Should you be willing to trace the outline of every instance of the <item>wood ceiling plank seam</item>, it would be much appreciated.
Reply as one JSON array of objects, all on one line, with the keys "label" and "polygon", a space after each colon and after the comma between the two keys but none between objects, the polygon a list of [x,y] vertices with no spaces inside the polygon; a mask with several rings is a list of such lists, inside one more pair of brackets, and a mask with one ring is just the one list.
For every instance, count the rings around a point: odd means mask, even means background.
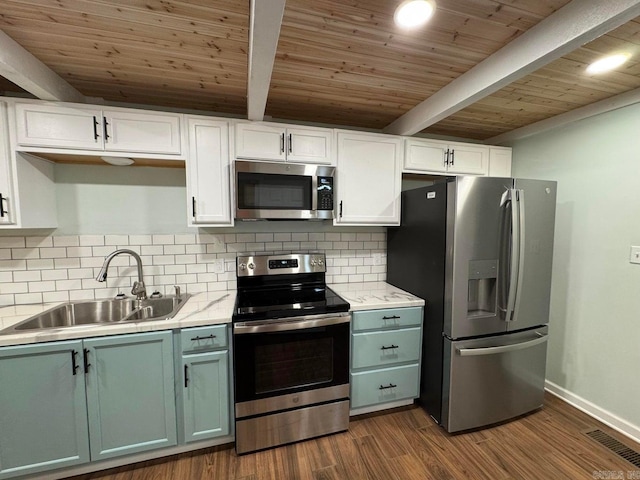
[{"label": "wood ceiling plank seam", "polygon": [[548,76],[543,76],[536,73],[527,76],[509,85],[510,88],[526,88],[527,86],[544,92],[549,91],[556,93],[568,92],[566,94],[583,94],[586,98],[594,95],[598,95],[614,93],[609,89],[605,91],[601,89],[594,88],[588,85],[578,85],[574,83],[569,84],[566,82],[558,81]]},{"label": "wood ceiling plank seam", "polygon": [[[126,21],[133,24],[154,25],[170,30],[179,30],[192,33],[201,30],[213,27],[220,26],[220,22],[208,21],[200,16],[197,20],[170,16],[153,12],[144,12],[144,15],[136,15],[137,11],[124,7],[115,6],[110,2],[101,2],[97,0],[68,0],[64,7],[66,11],[76,13],[82,18],[89,19],[93,16],[119,21]],[[28,0],[24,2],[17,0],[5,0],[33,7],[37,6],[40,11],[49,12],[50,18],[55,22],[55,14],[61,10],[51,7],[51,2],[47,0]],[[75,9],[70,6],[76,4],[81,4],[82,8]],[[9,10],[7,6],[3,5],[3,9]],[[247,26],[249,20],[245,19]]]},{"label": "wood ceiling plank seam", "polygon": [[389,99],[407,105],[416,99],[422,98],[421,91],[409,92],[398,92],[391,89],[361,88],[357,85],[353,89],[353,85],[345,84],[343,87],[339,86],[328,85],[322,82],[315,83],[290,81],[290,82],[283,81],[276,86],[272,88],[271,95],[277,96],[279,95],[286,96],[289,91],[313,93],[321,90],[325,93],[344,98],[345,94],[350,98],[360,98],[360,97]]},{"label": "wood ceiling plank seam", "polygon": [[[147,54],[165,55],[165,57],[154,61],[165,62],[167,66],[181,66],[188,70],[199,69],[201,65],[204,65],[203,58],[190,55],[178,55],[171,57],[162,51],[154,51],[148,48],[139,48],[135,46],[128,46],[115,48],[110,44],[96,42],[91,46],[71,46],[60,48],[52,44],[50,48],[38,47],[33,45],[30,41],[24,41],[22,42],[28,50],[36,52],[36,56],[40,56],[44,57],[48,52],[57,52],[58,56],[81,59],[83,54],[92,57],[102,58],[108,65],[112,65],[116,62],[121,62],[126,65],[128,61],[133,64],[150,61],[145,57],[154,58]],[[207,58],[213,65],[217,65],[223,69],[225,65],[236,66],[242,69],[247,64],[239,63],[231,63],[225,58]]]},{"label": "wood ceiling plank seam", "polygon": [[[99,29],[95,24],[91,27],[72,25],[59,26],[57,30],[49,25],[47,21],[37,20],[9,20],[4,15],[0,19],[0,27],[14,38],[29,38],[34,35],[54,35],[79,41],[85,41],[89,42],[95,38],[99,38],[121,44],[140,43],[153,45],[157,48],[168,48],[183,47],[196,49],[212,47],[221,52],[231,49],[246,53],[246,39],[235,39],[217,36],[212,40],[212,35],[193,34],[185,35],[181,32],[180,36],[172,34],[169,38],[165,35],[161,38],[155,38],[147,32],[138,31],[134,34],[127,29],[127,33],[123,33],[122,28],[116,29],[113,25],[109,31],[107,24],[104,29]],[[152,30],[159,31],[155,26]],[[199,41],[193,41],[195,37]]]},{"label": "wood ceiling plank seam", "polygon": [[[562,101],[567,101],[574,104],[583,105],[592,101],[600,96],[608,94],[602,92],[596,91],[585,92],[581,91],[570,90],[566,88],[556,88],[550,84],[543,87],[531,87],[526,84],[522,84],[514,85],[512,84],[498,91],[510,92],[514,95],[533,95],[553,101],[557,100]],[[499,93],[497,92],[491,95]]]}]

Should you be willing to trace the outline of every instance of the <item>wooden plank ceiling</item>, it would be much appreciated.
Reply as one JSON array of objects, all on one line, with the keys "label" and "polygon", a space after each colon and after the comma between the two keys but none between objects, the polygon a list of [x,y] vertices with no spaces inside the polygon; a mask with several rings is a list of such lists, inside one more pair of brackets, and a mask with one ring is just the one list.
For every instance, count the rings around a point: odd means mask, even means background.
[{"label": "wooden plank ceiling", "polygon": [[[437,0],[437,13],[426,27],[410,34],[399,31],[391,19],[398,0],[287,0],[265,114],[284,120],[381,129],[425,99],[569,2],[569,0]],[[0,10],[0,28],[87,97],[103,98],[107,101],[190,109],[246,116],[246,106],[249,0],[3,0]],[[637,54],[640,47],[640,23],[636,19],[426,129],[423,133],[483,140],[517,128],[640,87],[640,67],[635,57],[617,72],[595,78],[584,75],[585,66],[604,53],[623,49]],[[7,81],[0,83],[0,91],[15,91],[19,88]]]}]

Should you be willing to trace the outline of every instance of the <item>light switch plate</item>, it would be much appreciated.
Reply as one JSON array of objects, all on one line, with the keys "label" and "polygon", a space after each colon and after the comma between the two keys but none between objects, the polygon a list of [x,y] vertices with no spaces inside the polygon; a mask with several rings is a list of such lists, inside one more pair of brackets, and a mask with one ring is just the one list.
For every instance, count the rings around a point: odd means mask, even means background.
[{"label": "light switch plate", "polygon": [[631,246],[630,257],[629,262],[630,260],[630,263],[640,264],[640,246]]}]

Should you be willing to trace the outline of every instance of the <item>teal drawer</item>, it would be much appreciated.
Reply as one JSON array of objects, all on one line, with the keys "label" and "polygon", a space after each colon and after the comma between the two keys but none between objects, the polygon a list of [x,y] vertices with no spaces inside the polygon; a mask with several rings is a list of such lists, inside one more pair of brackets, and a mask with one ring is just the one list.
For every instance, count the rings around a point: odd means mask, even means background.
[{"label": "teal drawer", "polygon": [[412,328],[373,332],[356,333],[352,335],[352,368],[357,369],[367,367],[377,367],[418,361],[420,357],[421,337],[421,328]]},{"label": "teal drawer", "polygon": [[387,368],[351,374],[351,409],[418,397],[420,371],[418,364]]},{"label": "teal drawer", "polygon": [[353,312],[352,323],[352,331],[356,331],[415,326],[420,326],[422,322],[422,307],[408,307],[404,308],[359,311]]},{"label": "teal drawer", "polygon": [[228,343],[227,338],[227,325],[223,324],[210,326],[187,328],[182,329],[180,335],[181,339],[182,353],[198,353],[212,350],[227,347]]}]

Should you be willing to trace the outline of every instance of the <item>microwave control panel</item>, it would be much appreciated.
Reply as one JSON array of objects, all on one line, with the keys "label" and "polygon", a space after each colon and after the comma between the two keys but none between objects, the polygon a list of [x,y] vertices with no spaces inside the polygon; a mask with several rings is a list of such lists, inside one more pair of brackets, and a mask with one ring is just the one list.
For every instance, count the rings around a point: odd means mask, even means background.
[{"label": "microwave control panel", "polygon": [[334,206],[333,205],[333,177],[317,176],[317,210],[333,210]]}]

